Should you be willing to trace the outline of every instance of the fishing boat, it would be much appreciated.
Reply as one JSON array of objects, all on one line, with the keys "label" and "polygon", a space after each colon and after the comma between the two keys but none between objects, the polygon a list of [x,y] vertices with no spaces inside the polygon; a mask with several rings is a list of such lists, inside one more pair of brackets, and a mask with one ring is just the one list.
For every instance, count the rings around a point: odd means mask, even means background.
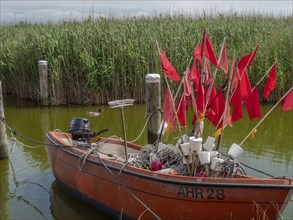
[{"label": "fishing boat", "polygon": [[[85,123],[79,133],[69,132],[51,131],[47,132],[49,162],[53,173],[59,184],[76,197],[93,206],[112,217],[123,216],[123,219],[252,219],[265,215],[265,219],[276,219],[286,206],[293,192],[293,180],[284,177],[268,178],[254,178],[236,172],[232,178],[223,177],[209,177],[202,175],[182,175],[171,169],[154,168],[146,169],[134,165],[132,155],[137,155],[149,146],[144,147],[126,142],[119,138],[99,138],[92,143],[87,137],[94,136],[99,132],[89,132],[87,119],[73,118],[71,125],[77,120],[84,121],[75,124]],[[147,159],[151,159],[150,155]]]},{"label": "fishing boat", "polygon": [[[275,87],[276,68],[274,64],[252,90],[246,71],[251,64],[257,52],[258,44],[253,52],[243,57],[237,62],[234,54],[227,82],[217,92],[214,83],[217,71],[221,69],[227,74],[228,67],[224,40],[218,62],[214,56],[209,38],[204,31],[202,45],[198,44],[193,52],[194,61],[190,70],[189,64],[179,85],[175,96],[173,97],[167,78],[178,83],[181,78],[158,45],[158,49],[167,89],[162,110],[164,114],[161,126],[155,129],[150,137],[157,132],[157,140],[141,146],[127,141],[124,122],[124,107],[133,104],[133,100],[117,100],[108,103],[112,109],[120,106],[124,138],[111,137],[105,138],[98,137],[104,130],[97,132],[91,132],[88,119],[84,118],[73,118],[70,124],[68,132],[52,131],[47,132],[49,162],[53,173],[59,183],[67,190],[75,196],[115,218],[119,217],[125,219],[210,219],[275,219],[281,216],[291,197],[293,190],[293,180],[286,177],[278,177],[262,178],[247,176],[242,165],[237,159],[243,152],[241,145],[256,129],[273,109],[284,99],[282,110],[292,110],[293,89],[291,88],[261,120],[240,144],[232,144],[226,157],[221,150],[221,142],[225,126],[242,118],[242,106],[244,102],[251,120],[261,118],[259,100],[256,86],[270,73],[270,77],[265,86],[266,98]],[[195,119],[194,128],[191,133],[181,135],[175,145],[160,141],[165,132],[186,125],[185,113],[191,99]],[[160,74],[147,74],[146,80],[147,88],[158,88],[157,92],[147,96],[147,100],[161,95],[158,83]],[[208,118],[215,127],[214,134],[203,141],[203,118]],[[148,118],[160,107],[146,101]],[[204,68],[210,61],[215,67],[215,73],[211,77],[209,68]],[[175,106],[175,102],[180,93],[182,83],[184,90]],[[200,76],[196,66],[203,67]],[[231,118],[229,104],[234,106]],[[217,146],[213,143],[218,138]],[[149,128],[156,127],[150,124]]]}]

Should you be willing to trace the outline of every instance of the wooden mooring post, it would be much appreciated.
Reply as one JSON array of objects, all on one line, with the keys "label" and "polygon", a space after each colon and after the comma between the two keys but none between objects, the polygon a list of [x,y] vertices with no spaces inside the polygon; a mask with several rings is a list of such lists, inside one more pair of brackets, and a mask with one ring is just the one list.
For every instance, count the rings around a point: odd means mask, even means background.
[{"label": "wooden mooring post", "polygon": [[[0,125],[0,159],[7,158],[8,156],[8,148],[6,131],[6,127],[3,121],[1,120]],[[2,118],[0,119],[5,119],[4,112],[4,105],[2,93],[2,83],[0,80],[0,116]]]},{"label": "wooden mooring post", "polygon": [[161,113],[158,109],[162,108],[161,107],[161,94],[160,75],[158,74],[147,74],[145,78],[146,86],[146,99],[147,115],[152,114],[149,119],[147,135],[148,143],[151,144],[155,143],[158,139],[158,132],[160,127],[161,119]]},{"label": "wooden mooring post", "polygon": [[50,105],[49,104],[49,100],[48,83],[48,62],[45,60],[39,60],[38,64],[39,68],[39,72],[40,88],[40,93],[41,105],[46,106]]}]

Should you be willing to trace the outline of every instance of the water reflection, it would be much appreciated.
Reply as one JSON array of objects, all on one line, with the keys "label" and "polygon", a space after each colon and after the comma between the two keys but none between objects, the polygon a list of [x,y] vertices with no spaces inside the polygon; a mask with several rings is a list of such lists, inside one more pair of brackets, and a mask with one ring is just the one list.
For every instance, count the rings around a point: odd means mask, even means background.
[{"label": "water reflection", "polygon": [[98,212],[93,208],[76,199],[73,197],[60,186],[57,182],[58,181],[54,181],[51,186],[50,193],[50,204],[51,202],[50,208],[52,212],[54,219],[59,220],[71,219],[72,220],[81,220],[85,219],[85,215],[87,219],[97,219],[106,220],[110,219],[110,218]]},{"label": "water reflection", "polygon": [[[15,145],[10,156],[11,164],[4,160],[0,161],[0,204],[1,208],[0,219],[102,219],[106,219],[95,210],[80,202],[69,195],[54,182],[54,178],[48,164],[46,145],[35,149],[28,148],[21,145]],[[104,136],[117,135],[123,137],[120,109],[111,109],[107,106],[80,107],[76,106],[50,107],[41,107],[34,103],[24,100],[17,99],[11,95],[4,97],[6,120],[11,128],[25,136],[41,142],[45,141],[45,133],[49,130],[60,129],[67,132],[72,117],[85,117],[90,119],[91,128],[94,132],[109,127],[109,132],[103,134]],[[250,138],[243,144],[244,154],[238,159],[242,162],[272,175],[286,175],[293,178],[292,146],[293,122],[293,111],[280,112],[282,107],[278,106],[258,129],[254,139]],[[249,121],[244,108],[244,119],[234,123],[232,128],[227,127],[224,132],[222,151],[226,153],[232,143],[240,143],[250,131],[259,121]],[[140,132],[146,120],[145,114],[146,110],[145,105],[136,105],[125,108],[125,117],[128,140],[134,140]],[[213,133],[213,126],[207,121],[205,125],[204,139]],[[100,117],[89,117],[87,112],[96,111],[99,107],[104,109]],[[293,206],[291,201],[283,216],[293,217]],[[169,136],[169,142],[175,143],[180,133],[175,133]],[[147,140],[145,131],[137,143],[145,144]],[[263,116],[273,105],[262,105],[262,112]],[[246,169],[248,174],[265,177],[265,175]],[[18,138],[26,144],[35,146],[40,145]],[[187,114],[189,123],[192,119],[192,114]],[[191,130],[191,125],[189,125],[187,131]]]},{"label": "water reflection", "polygon": [[2,159],[4,160],[0,160],[0,211],[1,209],[0,215],[0,219],[6,220],[4,219],[9,219],[9,186],[8,182],[9,178],[9,168],[8,159]]}]

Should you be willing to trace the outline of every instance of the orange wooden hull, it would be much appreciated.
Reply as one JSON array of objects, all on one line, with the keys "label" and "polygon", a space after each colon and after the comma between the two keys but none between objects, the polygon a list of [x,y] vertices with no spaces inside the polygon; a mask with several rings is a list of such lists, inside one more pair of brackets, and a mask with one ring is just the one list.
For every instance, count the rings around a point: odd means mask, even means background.
[{"label": "orange wooden hull", "polygon": [[[261,209],[265,212],[265,216],[269,219],[275,219],[284,208],[291,196],[293,188],[293,184],[292,180],[286,179],[269,179],[245,177],[228,179],[224,178],[191,177],[175,175],[163,174],[130,166],[126,166],[116,161],[104,159],[102,161],[108,166],[108,170],[99,158],[91,154],[87,158],[81,170],[80,167],[80,156],[85,153],[82,149],[66,146],[59,138],[68,134],[57,132],[49,132],[47,135],[50,142],[60,146],[48,146],[48,152],[49,160],[52,171],[57,180],[69,191],[83,200],[115,217],[119,216],[123,213],[125,219],[156,219],[156,217],[164,219],[251,219],[263,216]],[[129,144],[128,146],[138,149],[138,146]],[[124,144],[121,140],[121,148]]]}]

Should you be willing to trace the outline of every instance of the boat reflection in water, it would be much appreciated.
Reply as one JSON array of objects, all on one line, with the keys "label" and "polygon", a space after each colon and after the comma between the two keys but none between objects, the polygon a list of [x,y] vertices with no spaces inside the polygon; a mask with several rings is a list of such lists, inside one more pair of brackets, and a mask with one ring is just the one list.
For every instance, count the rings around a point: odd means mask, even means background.
[{"label": "boat reflection in water", "polygon": [[107,217],[100,213],[95,209],[85,204],[71,195],[67,192],[58,184],[56,180],[52,183],[50,191],[50,203],[51,203],[50,207],[52,214],[56,220],[65,220],[63,219],[80,220],[85,219],[85,215],[88,219],[94,219],[107,220],[111,218]]}]

